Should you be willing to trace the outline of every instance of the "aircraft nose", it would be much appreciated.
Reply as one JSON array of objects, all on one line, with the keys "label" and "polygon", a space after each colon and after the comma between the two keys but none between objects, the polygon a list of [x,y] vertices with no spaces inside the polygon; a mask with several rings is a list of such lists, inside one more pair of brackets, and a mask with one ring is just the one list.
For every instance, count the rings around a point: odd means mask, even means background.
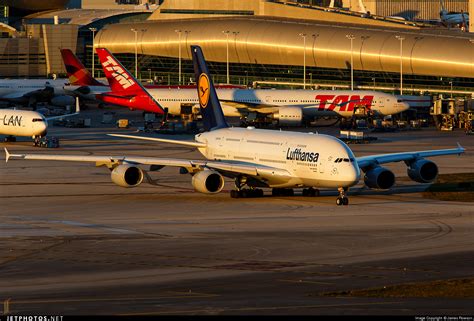
[{"label": "aircraft nose", "polygon": [[402,112],[408,110],[410,107],[408,103],[404,102],[403,102],[401,107],[400,110]]},{"label": "aircraft nose", "polygon": [[41,132],[40,136],[42,137],[46,136],[47,132],[47,125],[46,123],[42,123],[40,127],[40,134]]},{"label": "aircraft nose", "polygon": [[359,182],[361,174],[358,166],[355,162],[355,164],[345,171],[344,176],[344,180],[347,185],[347,186],[351,186],[355,185]]}]

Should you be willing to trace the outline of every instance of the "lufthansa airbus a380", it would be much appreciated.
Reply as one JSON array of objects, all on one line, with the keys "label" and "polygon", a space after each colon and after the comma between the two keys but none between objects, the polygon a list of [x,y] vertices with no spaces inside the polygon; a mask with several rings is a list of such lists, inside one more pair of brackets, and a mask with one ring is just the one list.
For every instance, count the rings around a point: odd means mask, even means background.
[{"label": "lufthansa airbus a380", "polygon": [[304,187],[303,194],[307,196],[317,194],[317,188],[331,188],[338,189],[337,205],[348,205],[349,201],[346,194],[348,188],[358,183],[361,177],[361,171],[365,172],[364,181],[368,187],[379,189],[389,189],[395,182],[395,176],[391,171],[381,166],[385,163],[403,161],[407,164],[409,177],[415,181],[427,183],[435,180],[438,173],[437,165],[424,157],[458,154],[465,152],[461,146],[451,149],[399,153],[357,157],[345,143],[332,136],[317,134],[256,129],[252,127],[246,128],[230,128],[227,124],[201,50],[199,46],[191,46],[195,74],[198,87],[198,98],[206,132],[195,135],[195,141],[179,141],[166,139],[123,135],[111,135],[120,137],[178,144],[195,147],[205,156],[206,160],[189,160],[183,159],[125,156],[93,156],[38,154],[11,154],[5,149],[7,162],[10,158],[45,160],[89,162],[95,162],[97,166],[106,165],[111,171],[111,178],[114,183],[123,187],[136,187],[146,178],[152,184],[146,171],[139,166],[145,165],[152,166],[150,170],[166,166],[171,166],[181,168],[180,172],[192,174],[192,184],[196,191],[209,194],[220,192],[224,186],[224,176],[235,180],[235,189],[231,193],[232,197],[263,196],[262,187],[273,188],[272,195],[292,195],[293,188]]}]

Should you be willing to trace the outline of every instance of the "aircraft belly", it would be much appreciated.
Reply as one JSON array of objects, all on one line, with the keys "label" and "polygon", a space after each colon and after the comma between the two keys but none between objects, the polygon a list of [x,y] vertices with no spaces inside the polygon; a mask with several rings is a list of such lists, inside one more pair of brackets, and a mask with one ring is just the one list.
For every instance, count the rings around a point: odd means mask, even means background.
[{"label": "aircraft belly", "polygon": [[311,117],[321,117],[332,116],[336,116],[340,115],[340,114],[334,111],[326,110],[319,110],[316,108],[304,108],[303,111],[304,116]]}]

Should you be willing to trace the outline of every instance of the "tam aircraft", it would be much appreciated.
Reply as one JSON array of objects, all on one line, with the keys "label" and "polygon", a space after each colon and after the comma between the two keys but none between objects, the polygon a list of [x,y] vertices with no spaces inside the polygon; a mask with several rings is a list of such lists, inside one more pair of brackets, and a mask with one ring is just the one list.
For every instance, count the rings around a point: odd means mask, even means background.
[{"label": "tam aircraft", "polygon": [[[196,86],[181,86],[147,85],[141,86],[141,83],[134,79],[136,86],[133,87],[127,86],[128,92],[124,93],[122,87],[114,87],[113,93],[110,86],[95,79],[92,75],[70,49],[61,49],[61,54],[67,73],[69,81],[68,85],[64,86],[64,90],[70,95],[79,97],[83,100],[97,102],[103,107],[103,103],[108,103],[132,109],[136,108],[155,113],[162,113],[163,111],[159,105],[148,93],[147,89],[156,89],[161,88],[176,89],[191,88],[195,90]],[[228,85],[221,85],[220,88],[235,88],[242,86]],[[116,77],[121,77],[119,83],[127,79],[125,74],[123,77],[117,74]],[[122,75],[124,72],[120,72]]]},{"label": "tam aircraft", "polygon": [[78,99],[76,99],[76,113],[51,117],[46,117],[40,113],[33,111],[10,109],[0,109],[0,135],[6,135],[5,141],[16,141],[16,136],[31,137],[34,139],[46,136],[49,121],[62,118],[71,117],[80,113]]},{"label": "tam aircraft", "polygon": [[11,154],[5,149],[6,161],[12,158],[30,160],[47,160],[81,162],[89,162],[107,166],[111,171],[111,178],[114,183],[123,187],[136,187],[146,178],[151,184],[147,171],[142,168],[149,165],[151,171],[165,166],[178,167],[181,173],[188,173],[192,175],[191,183],[196,191],[207,194],[214,194],[222,191],[224,184],[224,176],[235,180],[235,189],[231,191],[231,197],[255,197],[264,195],[262,188],[272,188],[272,195],[291,195],[294,188],[305,188],[302,193],[307,196],[319,194],[317,188],[334,188],[340,192],[336,200],[336,205],[348,205],[349,201],[346,193],[350,187],[356,185],[361,177],[361,171],[365,172],[364,181],[368,187],[379,189],[388,189],[395,184],[395,175],[381,164],[404,161],[408,168],[408,175],[414,181],[427,183],[435,180],[439,170],[435,163],[424,158],[435,156],[461,154],[465,150],[460,146],[450,149],[398,153],[356,157],[348,146],[340,140],[331,136],[318,134],[249,128],[231,128],[227,124],[200,47],[191,46],[199,102],[204,123],[205,132],[196,135],[194,141],[182,141],[158,138],[123,135],[111,135],[119,137],[168,143],[196,147],[206,160],[129,156],[100,156],[37,154]]},{"label": "tam aircraft", "polygon": [[[378,116],[393,115],[407,110],[409,105],[393,95],[374,91],[340,91],[318,90],[278,90],[227,88],[217,88],[217,93],[223,108],[224,115],[242,117],[248,120],[259,120],[267,123],[276,119],[281,126],[300,126],[304,120],[327,116],[352,117],[357,109],[363,108]],[[96,96],[102,101],[130,108],[160,113],[160,110],[166,108],[169,114],[178,115],[183,114],[183,108],[199,106],[199,102],[195,94],[195,88],[144,88],[119,62],[106,48],[96,48],[97,52],[112,92]]]}]

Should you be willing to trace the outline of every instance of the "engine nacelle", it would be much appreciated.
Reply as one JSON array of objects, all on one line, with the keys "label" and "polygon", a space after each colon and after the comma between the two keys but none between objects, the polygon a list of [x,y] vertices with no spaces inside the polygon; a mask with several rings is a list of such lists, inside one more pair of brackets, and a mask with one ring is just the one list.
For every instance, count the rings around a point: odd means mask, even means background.
[{"label": "engine nacelle", "polygon": [[365,173],[364,180],[365,184],[370,188],[379,189],[388,189],[392,187],[395,183],[395,176],[393,172],[383,167],[378,166],[370,170]]},{"label": "engine nacelle", "polygon": [[193,175],[192,180],[192,184],[195,190],[202,193],[211,194],[218,193],[223,189],[224,185],[224,179],[222,175],[215,171],[211,170],[202,170]]},{"label": "engine nacelle", "polygon": [[302,108],[298,107],[294,107],[290,106],[291,107],[280,107],[278,113],[274,114],[274,118],[278,119],[279,123],[279,125],[284,126],[299,126],[302,124],[303,118],[303,112]]},{"label": "engine nacelle", "polygon": [[71,96],[66,95],[62,95],[60,96],[56,96],[51,99],[50,102],[52,105],[64,107],[69,106],[74,106],[75,104],[75,98]]},{"label": "engine nacelle", "polygon": [[438,173],[438,169],[437,165],[433,162],[425,159],[421,159],[411,163],[407,169],[407,173],[410,178],[414,181],[421,183],[430,183],[436,180]]},{"label": "engine nacelle", "polygon": [[134,166],[128,165],[119,165],[112,170],[111,175],[112,182],[122,187],[135,187],[139,185],[143,181],[144,175],[143,171],[139,168]]}]

